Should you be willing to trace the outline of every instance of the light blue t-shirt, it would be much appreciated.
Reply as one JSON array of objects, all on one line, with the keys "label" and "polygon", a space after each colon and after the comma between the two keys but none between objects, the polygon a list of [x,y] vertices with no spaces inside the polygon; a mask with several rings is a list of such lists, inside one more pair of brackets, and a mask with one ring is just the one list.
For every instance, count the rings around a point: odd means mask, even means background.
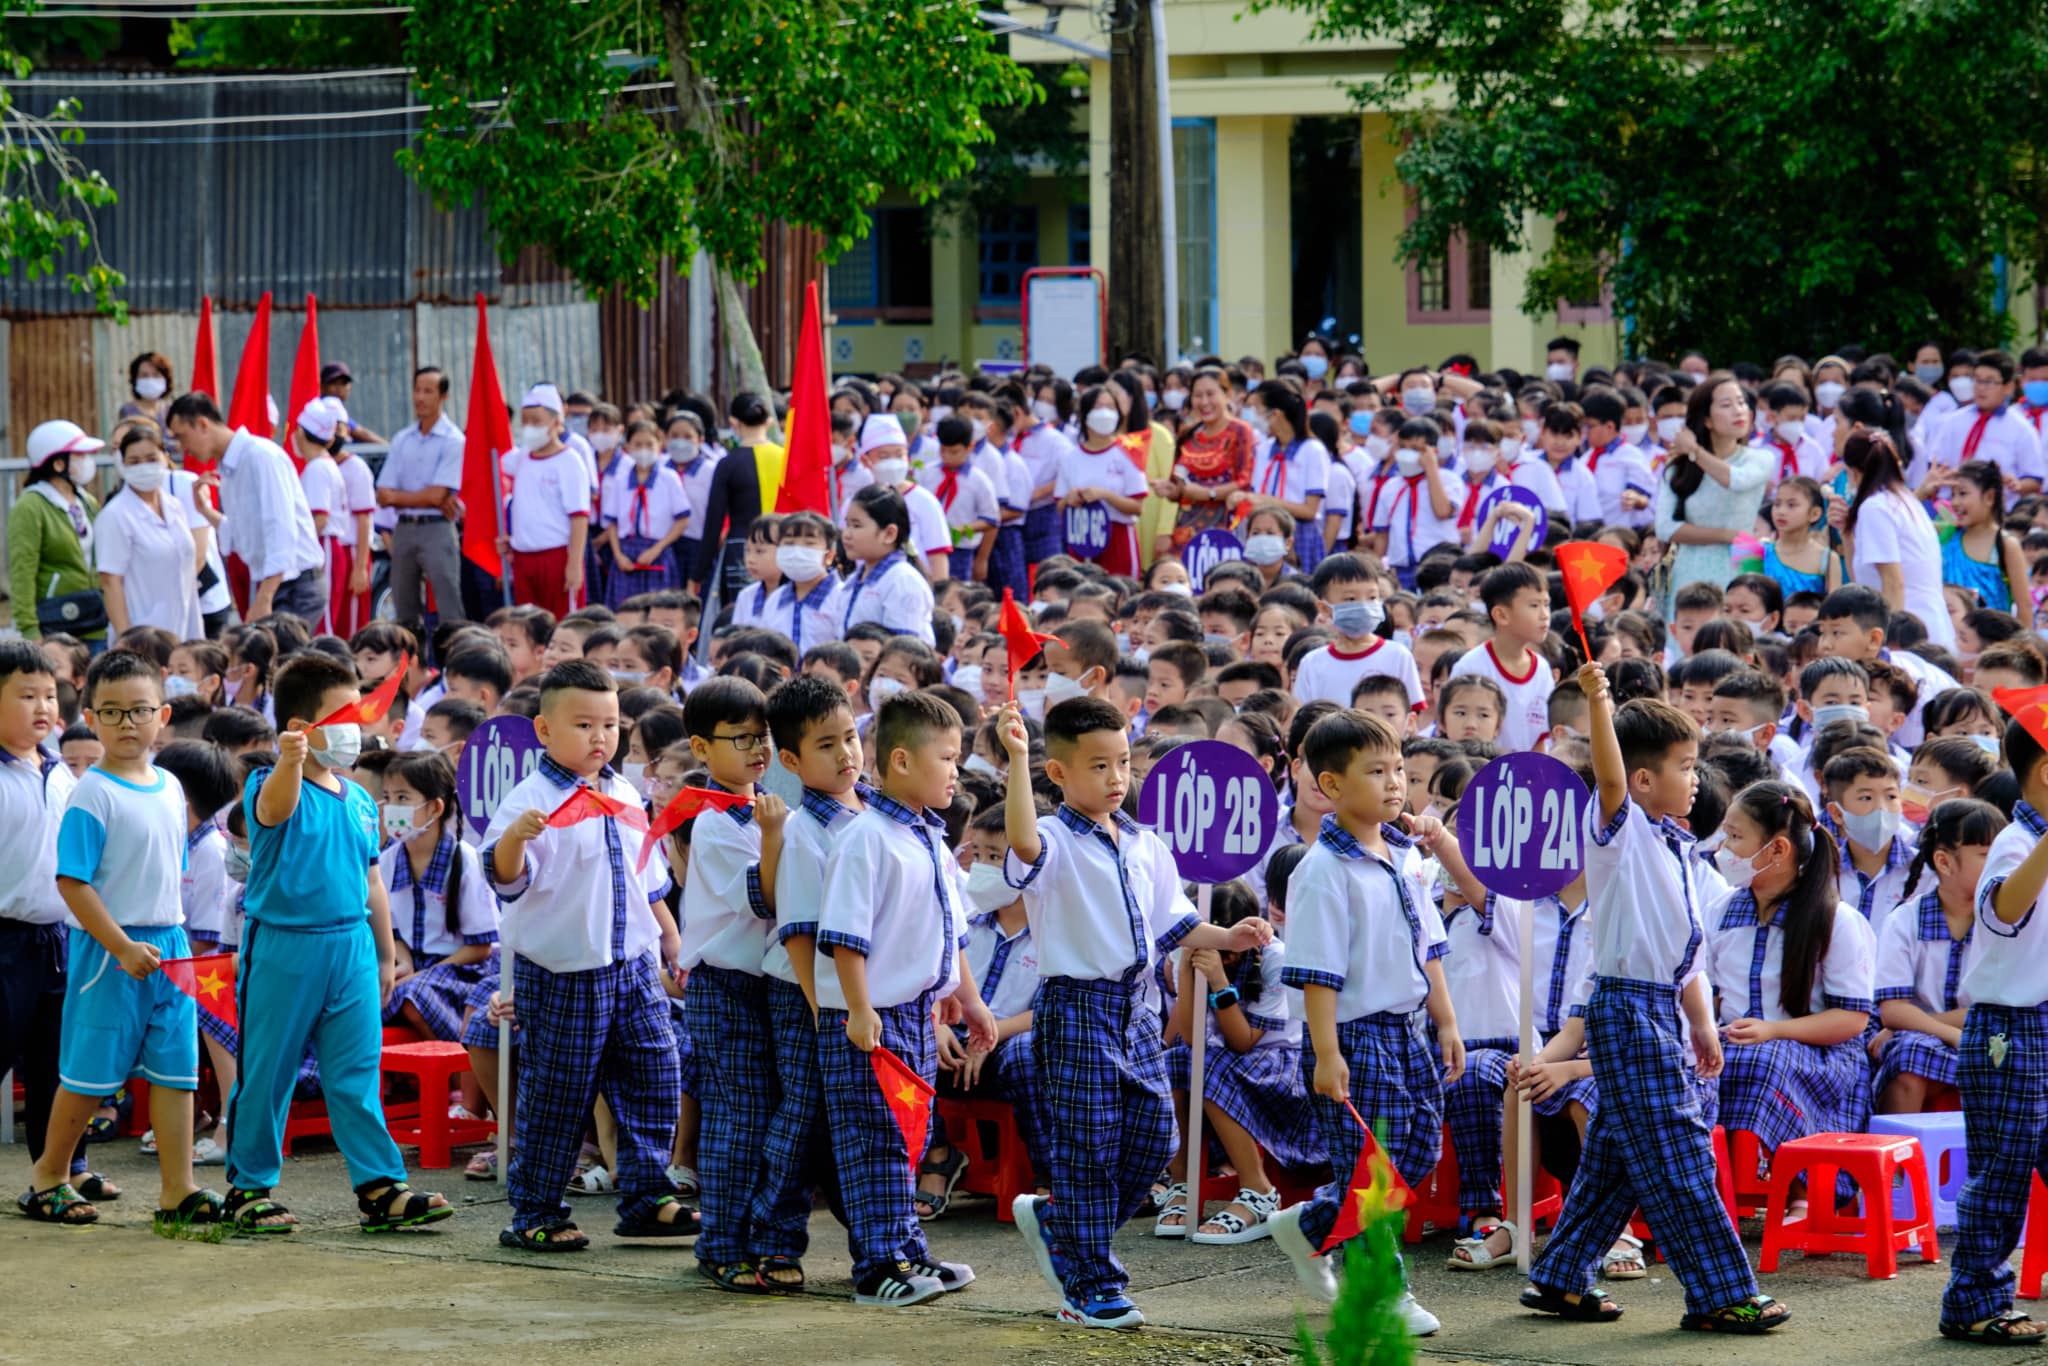
[{"label": "light blue t-shirt", "polygon": [[368,875],[378,856],[378,815],[375,803],[363,789],[343,779],[338,793],[329,791],[307,778],[301,782],[299,802],[288,822],[268,828],[256,819],[257,797],[271,770],[265,767],[250,776],[242,799],[252,855],[244,905],[248,921],[285,928],[326,929],[353,924],[368,917]]},{"label": "light blue t-shirt", "polygon": [[[186,859],[187,803],[180,783],[164,770],[152,768],[153,782],[138,784],[93,767],[78,781],[59,827],[57,875],[92,885],[116,923],[126,927],[182,925],[182,876]],[[79,922],[67,913],[67,922],[75,928]]]}]

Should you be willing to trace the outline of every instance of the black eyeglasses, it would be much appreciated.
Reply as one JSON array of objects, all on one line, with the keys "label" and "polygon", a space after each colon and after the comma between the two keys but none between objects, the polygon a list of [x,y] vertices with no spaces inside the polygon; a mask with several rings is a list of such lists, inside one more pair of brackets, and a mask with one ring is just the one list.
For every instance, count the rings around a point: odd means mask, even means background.
[{"label": "black eyeglasses", "polygon": [[714,735],[708,738],[713,742],[723,741],[731,744],[738,753],[748,753],[762,746],[768,738],[765,732],[752,732],[733,735]]},{"label": "black eyeglasses", "polygon": [[94,714],[102,724],[113,727],[124,723],[139,727],[150,718],[159,715],[161,708],[157,704],[127,708],[108,707],[94,709]]}]

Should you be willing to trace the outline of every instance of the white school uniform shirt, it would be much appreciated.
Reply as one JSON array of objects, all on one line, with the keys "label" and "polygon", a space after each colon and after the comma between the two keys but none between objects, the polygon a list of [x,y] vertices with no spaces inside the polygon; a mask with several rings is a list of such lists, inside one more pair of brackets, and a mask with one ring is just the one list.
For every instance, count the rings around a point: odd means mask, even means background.
[{"label": "white school uniform shirt", "polygon": [[[225,610],[232,601],[220,548],[220,536],[216,533],[209,535],[205,564],[212,572],[212,585],[200,591],[199,598],[202,615],[208,615]],[[197,476],[179,468],[173,467],[166,486],[174,494],[185,511],[188,530],[195,532],[202,528],[211,529],[211,525],[200,511],[196,501],[199,484]]]},{"label": "white school uniform shirt", "polygon": [[1458,515],[1462,507],[1465,483],[1454,471],[1438,468],[1436,479],[1450,499],[1449,516],[1437,517],[1430,494],[1424,484],[1428,472],[1397,479],[1390,499],[1386,500],[1389,564],[1414,567],[1426,552],[1439,544],[1459,544]]},{"label": "white school uniform shirt", "polygon": [[[450,834],[444,834],[423,877],[414,877],[404,841],[394,841],[379,854],[378,867],[388,894],[392,932],[414,955],[416,969],[427,959],[442,959],[463,946],[496,943],[499,937],[500,905],[485,877],[478,851]],[[447,884],[456,859],[461,862],[457,912],[459,935],[447,930]]]},{"label": "white school uniform shirt", "polygon": [[[1442,917],[1447,938],[1442,967],[1462,1038],[1468,1041],[1519,1039],[1520,956],[1520,919],[1527,903],[1517,899],[1487,895],[1484,906],[1452,905]],[[1454,891],[1446,895],[1446,901],[1463,901]],[[1538,959],[1537,968],[1548,966]]]},{"label": "white school uniform shirt", "polygon": [[[1013,935],[1005,935],[995,912],[987,912],[970,918],[964,947],[970,972],[985,1003],[998,1021],[1030,1011],[1040,978],[1037,949],[1028,921]],[[1001,973],[992,976],[991,968],[1001,954]]]},{"label": "white school uniform shirt", "polygon": [[409,751],[422,732],[425,716],[432,707],[446,696],[445,678],[437,674],[408,705],[406,717],[396,749],[401,753]]},{"label": "white school uniform shirt", "polygon": [[[636,871],[643,833],[612,818],[594,818],[563,828],[547,828],[527,846],[521,875],[507,883],[496,878],[494,850],[506,829],[529,809],[551,812],[571,795],[579,780],[545,754],[536,769],[507,793],[486,830],[481,848],[486,879],[502,903],[500,934],[503,947],[553,973],[584,971],[611,965],[615,917],[624,916],[623,962],[651,953],[659,943],[660,929],[648,903],[661,897],[669,884],[660,850],[653,851],[644,870]],[[641,799],[633,787],[607,767],[588,785],[616,800],[637,808]],[[614,878],[614,847],[622,872]]]},{"label": "white school uniform shirt", "polygon": [[1550,667],[1541,655],[1531,649],[1528,670],[1518,677],[1509,673],[1497,654],[1494,641],[1488,640],[1478,649],[1467,651],[1452,668],[1451,677],[1475,676],[1493,679],[1502,689],[1507,703],[1498,743],[1506,750],[1533,750],[1549,730],[1548,703],[1555,686]]},{"label": "white school uniform shirt", "polygon": [[[785,822],[782,849],[777,866],[777,894],[773,931],[760,970],[793,986],[797,981],[785,942],[793,935],[817,935],[829,853],[837,838],[859,813],[827,794],[806,789]],[[818,963],[820,977],[832,973],[831,962]],[[872,793],[864,783],[860,789],[864,802]]]},{"label": "white school uniform shirt", "polygon": [[1963,985],[1973,1003],[2029,1008],[2048,1000],[2048,914],[2041,913],[2046,891],[2015,925],[1999,920],[1993,907],[1996,893],[2048,831],[2048,821],[2024,799],[2014,807],[2013,822],[1994,839],[1975,891],[1976,917],[1964,968]]},{"label": "white school uniform shirt", "polygon": [[1568,500],[1558,477],[1540,451],[1525,447],[1520,457],[1508,467],[1508,479],[1511,484],[1527,489],[1538,497],[1547,513],[1553,516],[1570,516],[1571,511]]},{"label": "white school uniform shirt", "polygon": [[1693,861],[1688,855],[1694,839],[1668,818],[1653,824],[1631,796],[1603,826],[1597,792],[1586,808],[1584,835],[1587,883],[1591,906],[1594,975],[1678,987],[1703,964],[1700,947],[1704,933]]},{"label": "white school uniform shirt", "polygon": [[[775,913],[763,893],[760,865],[761,835],[752,804],[719,811],[706,810],[694,822],[689,867],[681,908],[681,965],[691,969],[703,964],[759,976],[775,931]],[[722,792],[724,788],[707,779],[705,786]]]},{"label": "white school uniform shirt", "polygon": [[873,484],[874,477],[871,471],[856,458],[837,468],[838,500],[833,510],[834,525],[843,529],[847,512],[855,495],[861,490]]},{"label": "white school uniform shirt", "polygon": [[1028,497],[1041,485],[1056,484],[1063,458],[1078,451],[1073,440],[1055,425],[1041,422],[1022,435],[1017,446],[1027,468],[1030,485],[1026,492],[1029,507],[1051,506],[1057,496],[1051,492],[1042,498]]},{"label": "white school uniform shirt", "polygon": [[838,640],[843,636],[840,623],[830,610],[830,604],[840,585],[839,578],[827,571],[798,602],[796,585],[786,579],[769,597],[759,624],[788,636],[796,646],[799,658],[817,645]]},{"label": "white school uniform shirt", "polygon": [[[1965,449],[1981,415],[1974,404],[1943,417],[1938,424],[1925,428],[1931,439],[1917,451],[1913,464],[1920,474],[1907,476],[1914,488],[1924,479],[1927,465],[1938,463],[1954,467],[1969,459],[1993,461],[2007,477],[2020,479],[2048,477],[2048,464],[2044,464],[2038,432],[2015,404],[2009,402],[1988,417],[1974,452],[1967,455]],[[2011,507],[2019,495],[2006,493],[2006,507]]]},{"label": "white school uniform shirt", "polygon": [[157,494],[160,511],[153,511],[140,495],[125,487],[106,502],[96,522],[91,550],[97,572],[120,576],[130,625],[164,628],[183,641],[204,636],[194,559],[194,540],[181,503],[162,489]]},{"label": "white school uniform shirt", "polygon": [[697,459],[688,465],[670,464],[684,483],[686,505],[688,510],[685,537],[700,540],[705,531],[697,523],[698,514],[708,506],[712,481],[718,461],[722,458],[722,451],[705,443],[700,443]]},{"label": "white school uniform shirt", "polygon": [[[1759,925],[1756,898],[1746,889],[1735,891],[1710,912],[1704,950],[1708,979],[1718,987],[1718,1018],[1723,1025],[1745,1017],[1780,1022],[1792,1018],[1781,1003],[1784,934],[1780,915],[1767,926]],[[1853,905],[1836,902],[1828,951],[1816,966],[1810,991],[1809,1010],[1842,1009],[1868,1014],[1875,1009],[1876,938],[1869,925]]]},{"label": "white school uniform shirt", "polygon": [[[914,1002],[928,992],[944,996],[958,984],[961,947],[967,928],[963,879],[947,839],[943,820],[929,812],[916,812],[878,792],[868,806],[839,833],[828,857],[817,940],[820,953],[857,952],[867,959],[867,983],[871,1004],[878,1009]],[[847,1009],[835,965],[820,962],[816,976],[820,1008]]]},{"label": "white school uniform shirt", "polygon": [[[1654,523],[1656,482],[1648,459],[1640,449],[1619,436],[1599,450],[1589,449],[1585,457],[1588,473],[1592,476],[1601,508],[1600,520],[1640,528]],[[1647,506],[1625,512],[1621,505],[1622,494],[1630,489],[1652,500]]]},{"label": "white school uniform shirt", "polygon": [[1251,492],[1274,497],[1290,503],[1302,503],[1313,497],[1327,497],[1331,458],[1327,448],[1313,436],[1299,439],[1286,447],[1272,437],[1262,438],[1255,451]]},{"label": "white school uniform shirt", "polygon": [[1359,514],[1363,518],[1362,531],[1383,532],[1389,528],[1393,498],[1403,481],[1391,457],[1377,466],[1361,466],[1357,475]]},{"label": "white school uniform shirt", "polygon": [[732,622],[735,626],[754,627],[768,624],[771,590],[764,584],[757,581],[749,584],[741,590],[733,604]]},{"label": "white school uniform shirt", "polygon": [[359,514],[370,514],[373,520],[379,510],[375,494],[375,477],[364,458],[350,453],[344,458],[336,457],[333,462],[342,482],[344,493],[339,529],[330,521],[329,533],[344,546],[352,549],[356,546],[354,517]]},{"label": "white school uniform shirt", "polygon": [[1789,447],[1778,439],[1774,431],[1766,430],[1751,444],[1766,454],[1772,465],[1768,485],[1773,487],[1784,479],[1799,476],[1822,482],[1831,459],[1831,449],[1822,447],[1810,434],[1802,432],[1800,439]]},{"label": "white school uniform shirt", "polygon": [[572,449],[563,449],[548,457],[537,459],[521,449],[504,454],[501,469],[513,481],[510,518],[511,549],[519,553],[534,553],[566,547],[570,542],[574,518],[590,516],[592,465]]},{"label": "white school uniform shirt", "polygon": [[1559,895],[1540,898],[1533,907],[1531,951],[1534,957],[1536,999],[1532,1004],[1533,1021],[1540,1036],[1547,1037],[1556,1033],[1571,1015],[1573,1002],[1589,1000],[1592,959],[1592,938],[1586,915],[1587,901],[1568,907]]},{"label": "white school uniform shirt", "polygon": [[[948,549],[978,549],[984,532],[966,530],[983,522],[1000,527],[1002,497],[988,470],[993,470],[1007,481],[1007,472],[997,460],[981,465],[971,462],[960,470],[950,505],[939,499],[948,530]],[[917,475],[919,485],[937,499],[947,471],[941,462],[925,466]]]},{"label": "white school uniform shirt", "polygon": [[1339,544],[1351,540],[1356,522],[1358,485],[1357,478],[1343,458],[1331,461],[1328,470],[1325,500],[1319,512],[1319,518],[1334,514],[1340,517],[1336,540]]},{"label": "white school uniform shirt", "polygon": [[1020,451],[1015,446],[1004,448],[989,447],[1003,476],[997,483],[1001,503],[1005,509],[1024,512],[1029,510],[1033,487],[1030,466]]},{"label": "white school uniform shirt", "polygon": [[952,546],[952,532],[947,522],[946,511],[935,496],[913,479],[908,486],[897,490],[904,500],[910,521],[912,547],[928,560],[935,556],[942,557],[950,553]]},{"label": "white school uniform shirt", "polygon": [[[1062,498],[1071,490],[1087,487],[1098,487],[1126,497],[1143,498],[1148,490],[1143,472],[1132,462],[1120,443],[1114,442],[1103,451],[1091,452],[1075,445],[1062,455],[1056,478],[1055,499]],[[1104,503],[1108,520],[1114,524],[1133,525],[1137,518]]]},{"label": "white school uniform shirt", "polygon": [[325,517],[324,528],[320,533],[325,539],[338,539],[337,523],[346,519],[347,495],[341,476],[330,455],[307,460],[299,475],[309,511],[317,517]]},{"label": "white school uniform shirt", "polygon": [[1341,707],[1350,708],[1352,691],[1364,677],[1387,676],[1399,679],[1404,685],[1411,708],[1421,710],[1427,706],[1412,653],[1395,641],[1375,636],[1365,649],[1355,652],[1340,652],[1334,643],[1318,648],[1301,658],[1294,682],[1294,695],[1303,704],[1319,700],[1329,700]]},{"label": "white school uniform shirt", "polygon": [[36,758],[24,759],[0,749],[0,826],[13,837],[10,857],[0,861],[0,919],[50,926],[67,919],[67,909],[56,887],[58,831],[76,783],[69,770],[54,753],[40,750]]},{"label": "white school uniform shirt", "polygon": [[253,584],[276,575],[287,581],[327,563],[315,532],[305,493],[288,456],[274,443],[239,428],[220,459],[220,510],[234,525],[231,549],[246,562]]},{"label": "white school uniform shirt", "polygon": [[1575,524],[1582,522],[1599,522],[1604,520],[1599,490],[1594,475],[1587,470],[1581,457],[1574,456],[1563,462],[1554,472],[1567,506],[1568,517]]},{"label": "white school uniform shirt", "polygon": [[1005,857],[1004,874],[1007,885],[1023,892],[1029,924],[1038,946],[1041,975],[1100,981],[1131,981],[1148,976],[1160,957],[1170,952],[1199,923],[1181,895],[1179,874],[1165,843],[1120,812],[1111,814],[1119,837],[1113,843],[1104,828],[1063,803],[1054,814],[1037,821],[1041,856],[1028,864],[1012,850]]},{"label": "white school uniform shirt", "polygon": [[652,468],[646,484],[635,483],[636,468],[629,459],[621,476],[607,481],[603,505],[603,522],[615,528],[621,537],[635,536],[657,541],[668,535],[676,523],[687,521],[690,507],[683,482],[672,465],[658,464]]},{"label": "white school uniform shirt", "polygon": [[[124,927],[167,927],[182,924],[182,875],[186,861],[187,805],[181,784],[167,771],[151,767],[153,779],[138,784],[96,767],[88,770],[72,791],[58,831],[56,875],[91,884],[115,922]],[[65,920],[74,931],[83,927],[67,910]]]},{"label": "white school uniform shirt", "polygon": [[220,940],[226,927],[230,884],[225,873],[225,859],[228,843],[224,830],[210,819],[190,832],[186,840],[186,865],[181,876],[181,904],[187,929]]},{"label": "white school uniform shirt", "polygon": [[1903,490],[1889,489],[1868,499],[1859,511],[1854,529],[1854,557],[1850,566],[1853,582],[1880,591],[1883,583],[1877,566],[1890,563],[1900,566],[1904,582],[1904,610],[1920,618],[1931,641],[1953,651],[1956,645],[1955,631],[1942,594],[1943,579],[1940,544],[1933,523],[1920,503]]},{"label": "white school uniform shirt", "polygon": [[1974,921],[1962,940],[1953,939],[1936,887],[1899,905],[1898,912],[1885,920],[1877,931],[1876,1001],[1908,1000],[1934,1015],[1973,1004],[1963,978],[1969,946],[1976,936]]},{"label": "white school uniform shirt", "polygon": [[1290,878],[1286,914],[1290,956],[1282,980],[1298,989],[1319,985],[1337,992],[1335,1018],[1340,1022],[1389,1013],[1407,1015],[1424,1007],[1429,990],[1425,961],[1443,955],[1447,937],[1443,921],[1422,877],[1422,860],[1412,841],[1389,825],[1381,829],[1390,856],[1385,860],[1367,851],[1329,815],[1319,836]]},{"label": "white school uniform shirt", "polygon": [[1927,704],[1942,693],[1959,688],[1963,685],[1937,665],[1908,650],[1880,650],[1879,658],[1911,676],[1918,688],[1914,707],[1895,735],[1894,748],[1902,746],[1908,750],[1917,747],[1924,738],[1923,712]]},{"label": "white school uniform shirt", "polygon": [[927,644],[936,643],[931,624],[935,601],[929,580],[899,552],[893,552],[874,566],[860,566],[838,586],[825,610],[837,620],[840,638],[864,622],[877,621],[896,633],[916,636]]}]

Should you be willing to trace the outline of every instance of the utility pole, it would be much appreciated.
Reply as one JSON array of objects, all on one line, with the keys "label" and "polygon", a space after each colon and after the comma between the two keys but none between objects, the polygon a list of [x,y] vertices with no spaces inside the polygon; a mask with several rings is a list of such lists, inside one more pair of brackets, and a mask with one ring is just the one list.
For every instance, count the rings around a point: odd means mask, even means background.
[{"label": "utility pole", "polygon": [[1111,125],[1108,302],[1109,364],[1130,352],[1143,352],[1161,366],[1169,364],[1162,241],[1160,158],[1161,136],[1154,42],[1154,11],[1148,0],[1114,0],[1110,68]]}]

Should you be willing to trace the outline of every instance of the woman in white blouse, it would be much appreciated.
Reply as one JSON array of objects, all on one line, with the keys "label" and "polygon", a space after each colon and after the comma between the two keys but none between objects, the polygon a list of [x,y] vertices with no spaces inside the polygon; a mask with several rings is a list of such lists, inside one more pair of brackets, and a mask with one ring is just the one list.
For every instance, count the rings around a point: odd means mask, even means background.
[{"label": "woman in white blouse", "polygon": [[1925,507],[1913,496],[1903,473],[1907,458],[1899,443],[1904,439],[1883,425],[1856,429],[1843,446],[1843,463],[1856,489],[1850,502],[1831,498],[1829,520],[1840,532],[1854,583],[1877,590],[1894,613],[1905,612],[1918,617],[1926,627],[1929,641],[1951,650],[1956,646],[1955,628],[1942,595],[1943,578],[1940,539]]},{"label": "woman in white blouse", "polygon": [[95,565],[113,636],[139,625],[163,628],[180,641],[199,638],[205,634],[197,586],[203,553],[191,530],[183,505],[166,489],[170,468],[161,437],[153,428],[139,425],[130,428],[120,437],[118,462],[123,487],[106,504],[95,527]]},{"label": "woman in white blouse", "polygon": [[1747,444],[1753,421],[1751,404],[1743,388],[1732,376],[1717,373],[1698,386],[1688,400],[1686,423],[1671,443],[1671,457],[1658,488],[1655,532],[1664,543],[1676,548],[1669,577],[1670,593],[1692,582],[1707,582],[1723,588],[1735,577],[1728,546],[1757,523],[1762,493],[1772,471],[1768,454]]}]

